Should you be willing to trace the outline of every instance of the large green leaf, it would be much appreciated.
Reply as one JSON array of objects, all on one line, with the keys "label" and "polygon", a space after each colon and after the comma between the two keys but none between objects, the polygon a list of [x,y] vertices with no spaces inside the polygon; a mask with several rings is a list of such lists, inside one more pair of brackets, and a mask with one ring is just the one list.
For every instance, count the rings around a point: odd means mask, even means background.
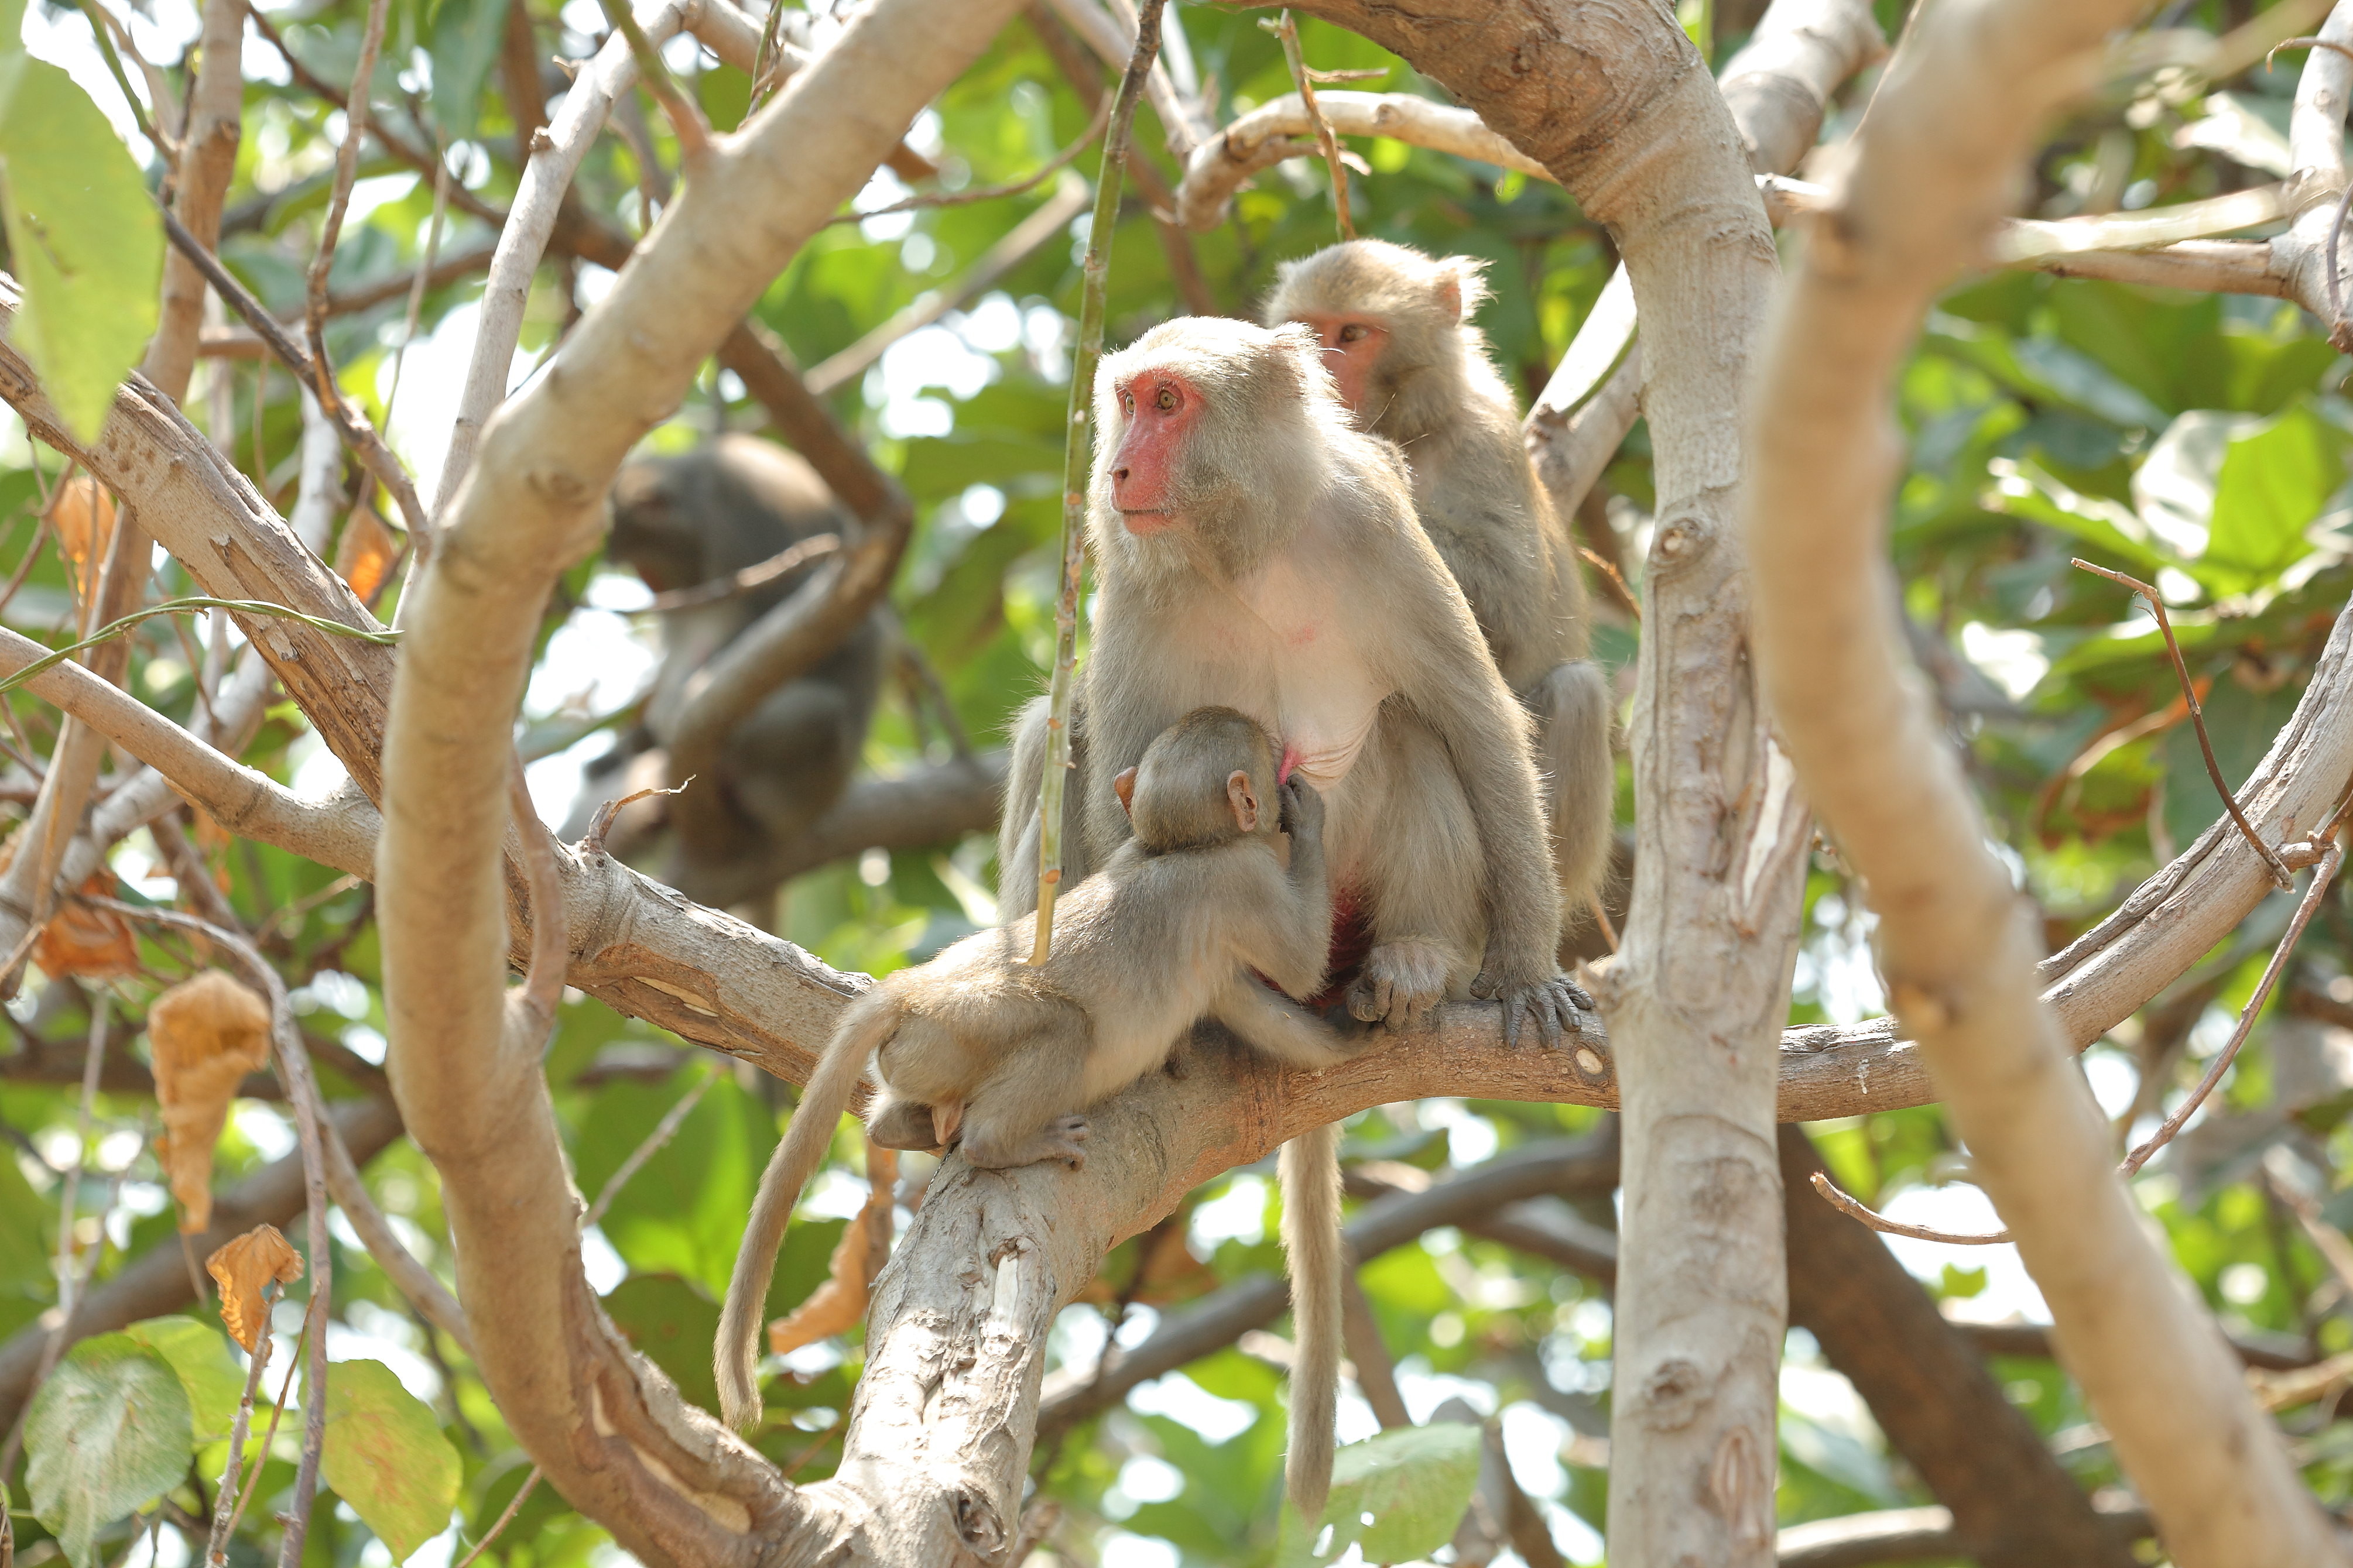
[{"label": "large green leaf", "polygon": [[327,1419],[322,1471],[330,1488],[353,1508],[398,1563],[448,1528],[461,1482],[461,1462],[430,1408],[406,1391],[388,1366],[372,1360],[335,1363],[328,1378]]},{"label": "large green leaf", "polygon": [[123,1332],[97,1335],[76,1346],[41,1385],[26,1419],[27,1487],[35,1511],[75,1568],[87,1568],[100,1558],[94,1540],[98,1530],[147,1505],[183,1479],[193,1447],[190,1403],[179,1375],[164,1358]]},{"label": "large green leaf", "polygon": [[683,1397],[707,1410],[718,1409],[712,1352],[719,1319],[719,1307],[690,1282],[674,1275],[639,1274],[632,1275],[602,1299],[607,1314],[633,1345],[669,1374]]},{"label": "large green leaf", "polygon": [[0,54],[0,212],[24,300],[11,337],[33,364],[69,428],[84,441],[96,439],[119,384],[138,361],[156,324],[164,239],[162,223],[140,170],[97,106],[61,68],[20,53]]},{"label": "large green leaf", "polygon": [[2242,591],[2267,584],[2313,550],[2305,534],[2345,478],[2341,434],[2322,421],[2306,404],[2299,403],[2269,422],[2232,440],[2220,464],[2207,547],[2195,574],[2232,579],[2216,585]]},{"label": "large green leaf", "polygon": [[443,0],[434,10],[431,27],[432,115],[447,141],[452,142],[472,137],[479,121],[483,89],[490,71],[500,52],[510,0]]},{"label": "large green leaf", "polygon": [[147,1320],[130,1325],[122,1331],[134,1342],[160,1355],[179,1377],[190,1402],[195,1439],[198,1444],[227,1437],[243,1393],[245,1373],[230,1352],[227,1340],[218,1327],[183,1314]]},{"label": "large green leaf", "polygon": [[[1397,1563],[1423,1558],[1453,1536],[1479,1478],[1482,1436],[1478,1426],[1440,1421],[1428,1426],[1397,1428],[1340,1449],[1335,1458],[1331,1492],[1321,1522],[1312,1533],[1295,1509],[1284,1507],[1276,1561],[1285,1568],[1332,1562],[1357,1544],[1368,1563]],[[1320,1554],[1314,1548],[1324,1525],[1331,1528],[1330,1539]]]},{"label": "large green leaf", "polygon": [[[693,1280],[716,1300],[726,1289],[760,1172],[777,1139],[771,1112],[729,1079],[721,1079],[693,1110],[675,1135],[635,1173],[609,1208],[599,1228],[635,1273],[673,1273]],[[575,1147],[582,1190],[596,1193],[684,1089],[699,1068],[682,1069],[661,1093],[651,1093],[641,1084],[619,1082],[600,1089]]]}]

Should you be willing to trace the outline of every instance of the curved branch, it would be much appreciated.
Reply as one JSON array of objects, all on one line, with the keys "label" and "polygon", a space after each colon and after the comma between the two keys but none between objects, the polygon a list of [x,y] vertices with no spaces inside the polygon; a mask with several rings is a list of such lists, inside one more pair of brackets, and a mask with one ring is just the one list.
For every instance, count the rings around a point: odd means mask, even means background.
[{"label": "curved branch", "polygon": [[1779,729],[1841,848],[1869,882],[1892,998],[1919,1033],[1977,1172],[2051,1307],[2068,1363],[2184,1567],[2254,1562],[2343,1563],[2346,1558],[2245,1386],[2235,1359],[2110,1166],[2109,1131],[2033,987],[2031,935],[2007,871],[1984,847],[1984,821],[1926,705],[1905,683],[1882,537],[1897,458],[1885,420],[1901,357],[1937,288],[1978,258],[2043,121],[2093,76],[2109,34],[2139,12],[2134,0],[2053,7],[2032,0],[1951,0],[1921,16],[1882,86],[1838,215],[1813,234],[1759,365],[1755,481],[1747,519],[1758,585],[1757,649]]},{"label": "curved branch", "polygon": [[[695,1410],[608,1325],[582,1271],[573,1194],[535,1042],[504,1027],[507,919],[499,868],[512,721],[533,660],[534,635],[556,574],[598,542],[606,488],[629,446],[671,408],[783,265],[895,145],[920,109],[987,45],[1014,0],[879,0],[740,132],[712,138],[652,236],[531,385],[499,409],[448,506],[441,539],[417,585],[387,727],[379,906],[394,1086],[417,1141],[439,1168],[481,1370],[512,1430],[559,1490],[643,1561],[722,1564],[831,1552],[881,1561],[951,1563],[996,1551],[1018,1510],[1019,1476],[993,1462],[998,1431],[1018,1424],[1022,1380],[1034,1378],[1053,1276],[1036,1272],[1038,1215],[1008,1215],[991,1239],[1027,1252],[997,1254],[976,1274],[883,1277],[844,1469],[833,1481],[797,1490],[710,1416]],[[979,1352],[949,1378],[923,1364],[926,1398],[876,1415],[908,1389],[935,1310],[974,1312]],[[575,925],[575,947],[606,938],[591,916]],[[927,1309],[901,1318],[887,1307],[894,1289]],[[565,857],[567,883],[603,858]]]}]

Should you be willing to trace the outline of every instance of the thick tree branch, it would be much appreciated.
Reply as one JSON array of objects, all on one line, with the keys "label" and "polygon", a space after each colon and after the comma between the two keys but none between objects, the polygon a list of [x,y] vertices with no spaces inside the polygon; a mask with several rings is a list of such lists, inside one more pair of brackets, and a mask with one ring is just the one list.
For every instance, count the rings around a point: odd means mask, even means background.
[{"label": "thick tree branch", "polygon": [[[560,1142],[535,1047],[503,1029],[506,917],[498,871],[511,725],[554,576],[597,543],[606,487],[629,446],[669,411],[785,262],[897,142],[918,110],[988,43],[1012,0],[944,8],[922,0],[880,0],[739,132],[715,138],[609,295],[583,318],[541,377],[497,413],[448,506],[443,536],[418,584],[387,731],[380,894],[393,1083],[417,1140],[440,1168],[481,1370],[515,1433],[561,1492],[644,1561],[723,1564],[839,1548],[880,1561],[956,1562],[1001,1548],[1017,1516],[1019,1470],[1001,1462],[1026,1436],[1024,1383],[1034,1388],[1034,1344],[1055,1293],[1034,1241],[968,1275],[883,1276],[844,1470],[830,1483],[797,1490],[710,1417],[693,1410],[606,1322],[583,1274]],[[946,1296],[973,1310],[982,1352],[956,1375],[969,1397],[926,1397],[908,1380]],[[911,1289],[927,1309],[902,1321],[889,1303]],[[1006,1239],[1044,1231],[1025,1214]],[[923,1218],[955,1206],[934,1195]]]},{"label": "thick tree branch", "polygon": [[1956,0],[1923,14],[1880,89],[1839,214],[1816,230],[1777,320],[1754,401],[1757,466],[1747,521],[1759,584],[1757,647],[1780,731],[1845,854],[1868,881],[1893,1001],[1919,1034],[1976,1169],[2051,1306],[2066,1361],[2162,1526],[2168,1554],[2183,1565],[2346,1561],[2247,1389],[2221,1334],[2144,1227],[2143,1216],[2111,1169],[2108,1130],[2033,988],[2031,936],[2007,870],[1984,849],[1985,826],[1950,750],[1900,673],[1905,668],[1881,536],[1897,463],[1886,417],[1898,362],[1936,290],[1981,250],[2036,132],[2061,102],[2093,79],[2109,33],[2139,11],[2131,0],[2057,8],[2025,0]]}]

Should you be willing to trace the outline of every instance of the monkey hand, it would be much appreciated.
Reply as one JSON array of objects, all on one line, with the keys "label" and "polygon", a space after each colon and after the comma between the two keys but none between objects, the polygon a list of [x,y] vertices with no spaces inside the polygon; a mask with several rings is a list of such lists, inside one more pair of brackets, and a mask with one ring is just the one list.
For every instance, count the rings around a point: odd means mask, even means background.
[{"label": "monkey hand", "polygon": [[1348,988],[1346,998],[1349,1014],[1361,1022],[1380,1024],[1393,1034],[1406,1033],[1431,1021],[1430,1010],[1444,999],[1451,962],[1446,948],[1436,942],[1409,939],[1377,943],[1366,956],[1358,977]]},{"label": "monkey hand", "polygon": [[1533,1023],[1546,1048],[1560,1048],[1565,1031],[1573,1035],[1581,1029],[1577,1012],[1593,1010],[1592,999],[1566,974],[1557,973],[1531,982],[1514,982],[1503,978],[1492,953],[1489,964],[1472,983],[1472,994],[1501,1003],[1503,1032],[1507,1046],[1517,1046],[1523,1024]]},{"label": "monkey hand", "polygon": [[1320,842],[1324,818],[1324,804],[1319,792],[1295,773],[1278,786],[1281,802],[1279,826],[1282,831],[1296,837],[1303,836]]}]

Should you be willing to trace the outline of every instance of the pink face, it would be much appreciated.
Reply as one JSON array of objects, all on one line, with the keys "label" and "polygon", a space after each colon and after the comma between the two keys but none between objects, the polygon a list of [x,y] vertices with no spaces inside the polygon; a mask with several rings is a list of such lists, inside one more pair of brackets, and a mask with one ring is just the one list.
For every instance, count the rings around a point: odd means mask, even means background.
[{"label": "pink face", "polygon": [[1113,500],[1130,532],[1141,534],[1155,532],[1174,525],[1177,472],[1185,442],[1204,407],[1200,393],[1185,378],[1164,367],[1142,369],[1116,388],[1126,427],[1112,465]]},{"label": "pink face", "polygon": [[1343,400],[1360,416],[1364,414],[1372,369],[1386,353],[1390,332],[1378,320],[1366,315],[1300,314],[1293,318],[1314,332],[1325,356],[1325,366],[1335,377]]}]

